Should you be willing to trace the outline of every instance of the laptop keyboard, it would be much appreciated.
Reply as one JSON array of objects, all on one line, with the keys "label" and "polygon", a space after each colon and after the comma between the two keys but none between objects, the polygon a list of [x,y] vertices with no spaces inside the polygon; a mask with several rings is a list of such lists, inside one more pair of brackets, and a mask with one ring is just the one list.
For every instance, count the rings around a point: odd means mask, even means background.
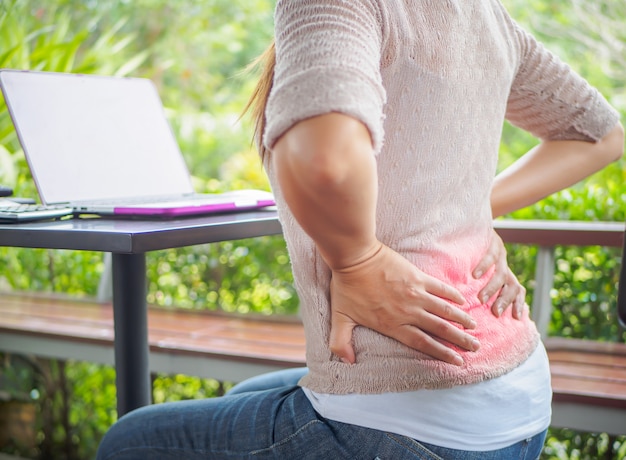
[{"label": "laptop keyboard", "polygon": [[27,204],[15,203],[8,200],[4,201],[0,201],[0,222],[8,223],[12,223],[51,219],[67,216],[73,214],[73,209],[65,206],[49,206],[38,204]]}]

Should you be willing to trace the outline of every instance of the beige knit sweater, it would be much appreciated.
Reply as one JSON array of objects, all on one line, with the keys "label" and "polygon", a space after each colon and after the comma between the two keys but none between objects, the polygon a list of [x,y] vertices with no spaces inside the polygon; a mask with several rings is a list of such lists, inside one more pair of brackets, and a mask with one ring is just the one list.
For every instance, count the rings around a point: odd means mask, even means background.
[{"label": "beige knit sweater", "polygon": [[312,240],[301,229],[286,206],[273,172],[268,169],[288,246],[306,332],[309,373],[300,384],[318,392],[339,394],[395,392],[466,384],[500,376],[522,363],[536,347],[539,336],[527,313],[523,320],[513,320],[509,312],[499,319],[492,315],[489,308],[474,299],[488,277],[475,281],[470,273],[486,250],[491,234],[490,190],[496,167],[504,117],[542,139],[569,139],[598,140],[616,124],[618,116],[600,94],[521,29],[496,0],[278,0],[275,17],[277,60],[274,83],[267,109],[267,126],[263,141],[270,149],[278,137],[299,120],[333,111],[349,114],[367,124],[375,144],[379,179],[377,237],[414,263],[419,269],[457,287],[469,301],[465,307],[480,325],[472,333],[482,342],[479,352],[462,352],[466,364],[459,368],[430,358],[372,330],[358,326],[353,335],[357,364],[344,365],[328,349],[330,322],[329,288],[330,272],[319,255]]}]

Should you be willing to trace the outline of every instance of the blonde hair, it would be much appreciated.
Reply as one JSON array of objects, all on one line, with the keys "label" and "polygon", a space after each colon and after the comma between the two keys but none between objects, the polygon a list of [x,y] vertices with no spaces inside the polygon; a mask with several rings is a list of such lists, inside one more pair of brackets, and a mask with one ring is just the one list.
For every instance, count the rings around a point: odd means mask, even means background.
[{"label": "blonde hair", "polygon": [[243,114],[250,113],[254,126],[253,140],[256,145],[262,159],[264,159],[269,152],[263,145],[263,135],[265,130],[266,122],[265,111],[270,92],[272,88],[273,84],[275,61],[275,44],[273,40],[266,49],[266,50],[251,63],[247,70],[253,70],[259,67],[261,68],[261,73],[259,79],[255,88],[243,111]]}]

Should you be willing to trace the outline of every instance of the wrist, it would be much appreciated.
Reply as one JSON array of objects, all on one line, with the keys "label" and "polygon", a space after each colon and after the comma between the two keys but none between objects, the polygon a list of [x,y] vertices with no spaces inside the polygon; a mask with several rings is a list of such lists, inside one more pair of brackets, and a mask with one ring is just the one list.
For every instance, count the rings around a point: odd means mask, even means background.
[{"label": "wrist", "polygon": [[333,272],[337,272],[346,273],[354,270],[368,262],[380,253],[384,245],[376,239],[362,246],[360,246],[351,250],[340,257],[325,257],[322,251],[322,256],[327,264]]}]

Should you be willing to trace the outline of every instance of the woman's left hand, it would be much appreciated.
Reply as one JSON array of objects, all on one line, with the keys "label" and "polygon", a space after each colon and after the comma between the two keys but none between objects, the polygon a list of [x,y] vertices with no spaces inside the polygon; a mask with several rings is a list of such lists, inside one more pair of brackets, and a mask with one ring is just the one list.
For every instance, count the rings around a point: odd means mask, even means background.
[{"label": "woman's left hand", "polygon": [[492,297],[497,294],[491,306],[493,314],[498,317],[509,307],[513,308],[512,313],[514,318],[521,319],[525,301],[526,290],[519,282],[508,266],[506,249],[502,240],[497,233],[493,229],[493,236],[487,252],[483,258],[475,268],[472,274],[474,278],[479,279],[493,266],[495,266],[492,276],[483,289],[479,292],[478,297],[481,302],[486,304]]}]

